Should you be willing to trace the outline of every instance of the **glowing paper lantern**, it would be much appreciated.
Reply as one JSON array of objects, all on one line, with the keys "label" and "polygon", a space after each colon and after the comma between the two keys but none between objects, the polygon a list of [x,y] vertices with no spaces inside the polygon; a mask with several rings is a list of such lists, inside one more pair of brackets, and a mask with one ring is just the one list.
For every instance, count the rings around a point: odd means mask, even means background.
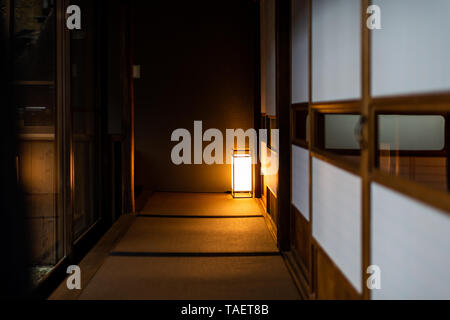
[{"label": "glowing paper lantern", "polygon": [[247,150],[234,150],[232,158],[232,194],[234,198],[251,198],[253,195],[253,181],[252,158],[251,153]]}]

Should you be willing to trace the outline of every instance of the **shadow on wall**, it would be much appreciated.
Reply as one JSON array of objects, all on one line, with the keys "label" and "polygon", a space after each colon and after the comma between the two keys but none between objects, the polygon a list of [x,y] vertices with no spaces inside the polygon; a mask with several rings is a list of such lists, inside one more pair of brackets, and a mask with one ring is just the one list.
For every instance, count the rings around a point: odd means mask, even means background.
[{"label": "shadow on wall", "polygon": [[200,192],[222,192],[230,190],[231,168],[226,165],[187,165],[177,166],[171,163],[171,151],[176,142],[171,142],[171,134],[175,129],[186,128],[193,134],[194,120],[203,120],[203,131],[212,128],[221,129],[225,135],[225,128],[238,128],[247,129],[253,127],[253,112],[255,92],[255,54],[256,50],[255,17],[257,8],[253,1],[231,0],[211,1],[177,2],[141,1],[135,2],[134,30],[135,40],[135,64],[141,65],[141,79],[135,80],[135,132],[136,152],[135,173],[136,185],[145,188],[165,191]]}]

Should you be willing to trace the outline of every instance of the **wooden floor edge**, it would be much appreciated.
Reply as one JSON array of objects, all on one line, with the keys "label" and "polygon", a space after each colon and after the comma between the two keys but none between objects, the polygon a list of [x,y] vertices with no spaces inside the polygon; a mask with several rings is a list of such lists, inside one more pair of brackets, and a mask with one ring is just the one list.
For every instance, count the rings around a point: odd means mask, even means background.
[{"label": "wooden floor edge", "polygon": [[282,252],[282,256],[285,263],[293,280],[298,291],[303,300],[309,300],[309,288],[293,256],[291,252]]},{"label": "wooden floor edge", "polygon": [[81,272],[81,290],[69,290],[66,285],[67,277],[64,280],[53,293],[49,296],[48,300],[76,300],[103,264],[109,255],[109,254],[118,242],[126,233],[135,217],[133,214],[128,214],[120,217],[111,228],[100,240],[94,247],[83,259],[79,265]]},{"label": "wooden floor edge", "polygon": [[137,198],[135,202],[136,208],[136,213],[137,213],[141,212],[144,208],[148,200],[155,192],[155,191],[148,189],[144,189],[140,195]]}]

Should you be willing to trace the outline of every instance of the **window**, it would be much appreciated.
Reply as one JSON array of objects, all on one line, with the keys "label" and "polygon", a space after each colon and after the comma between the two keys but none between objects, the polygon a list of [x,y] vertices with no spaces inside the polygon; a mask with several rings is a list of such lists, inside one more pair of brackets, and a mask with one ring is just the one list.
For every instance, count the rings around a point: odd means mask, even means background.
[{"label": "window", "polygon": [[337,159],[358,167],[360,162],[361,150],[360,144],[361,142],[361,118],[359,114],[355,113],[328,113],[316,112],[316,147],[319,149],[318,152],[324,151],[333,158]]},{"label": "window", "polygon": [[448,117],[448,113],[441,114],[377,114],[378,141],[377,146],[377,167],[384,172],[397,176],[412,180],[439,190],[445,191],[449,191],[448,160],[448,149],[447,142],[448,132],[446,121]]},{"label": "window", "polygon": [[56,98],[57,89],[56,82],[56,14],[55,1],[35,0],[31,1],[14,1],[10,3],[14,6],[12,19],[14,26],[14,31],[12,35],[13,47],[13,102],[17,111],[17,118],[19,134],[19,150],[17,156],[19,183],[24,194],[31,247],[31,253],[29,259],[33,281],[36,286],[52,269],[64,255],[64,245],[62,204],[60,188],[60,147],[59,124],[58,120],[59,110]]},{"label": "window", "polygon": [[307,147],[307,143],[309,142],[309,120],[308,105],[304,106],[302,103],[300,106],[294,105],[292,111],[293,115],[292,116],[293,120],[292,139],[294,143],[302,146]]},{"label": "window", "polygon": [[95,17],[97,13],[95,2],[88,0],[78,0],[70,2],[83,8],[82,13],[83,29],[71,31],[71,50],[70,54],[71,64],[71,98],[74,166],[74,186],[73,239],[77,239],[99,219],[98,200],[96,196],[98,192],[98,168],[99,150],[98,146],[99,112],[98,100],[99,94],[99,84],[96,65],[98,65],[97,52],[98,41],[97,34],[97,21]]}]

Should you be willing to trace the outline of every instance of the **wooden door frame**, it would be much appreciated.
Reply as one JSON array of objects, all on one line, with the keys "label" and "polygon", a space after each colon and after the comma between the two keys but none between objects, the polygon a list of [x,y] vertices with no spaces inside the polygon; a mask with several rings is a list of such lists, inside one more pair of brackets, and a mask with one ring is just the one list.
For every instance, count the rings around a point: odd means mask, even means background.
[{"label": "wooden door frame", "polygon": [[123,198],[124,212],[134,214],[136,210],[135,199],[135,181],[134,177],[135,165],[135,131],[134,127],[135,121],[134,86],[133,68],[134,64],[134,33],[133,28],[134,0],[120,0],[121,12],[121,22],[120,34],[121,48],[121,64],[120,68],[121,80],[123,87],[123,96],[124,102],[122,118],[122,123],[124,130],[123,155],[123,185],[124,189]]}]

